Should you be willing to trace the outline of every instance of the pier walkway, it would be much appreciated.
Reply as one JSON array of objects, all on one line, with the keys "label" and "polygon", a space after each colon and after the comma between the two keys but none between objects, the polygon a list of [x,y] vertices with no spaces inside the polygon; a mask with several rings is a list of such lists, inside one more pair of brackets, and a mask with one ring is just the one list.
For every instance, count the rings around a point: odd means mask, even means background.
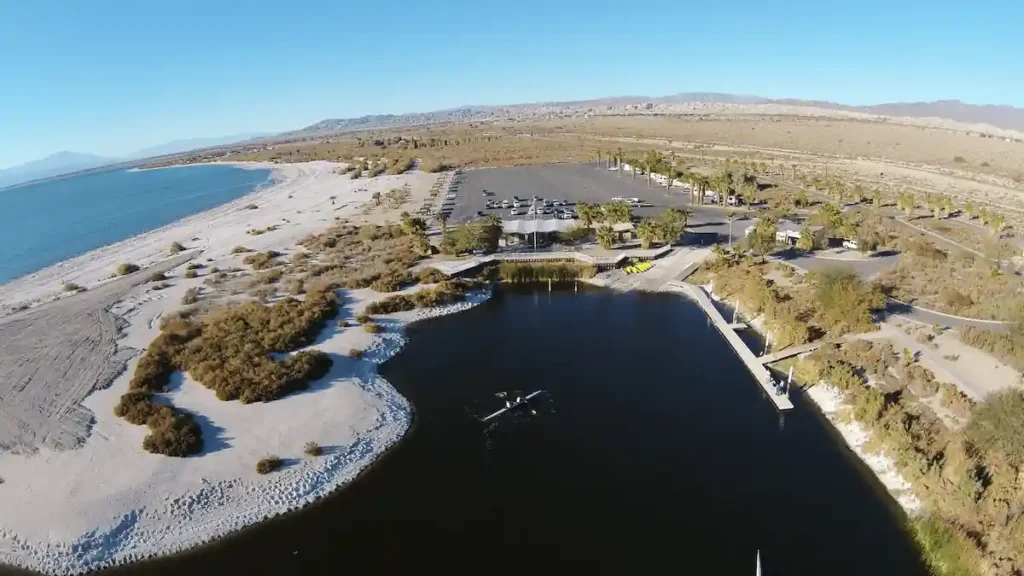
[{"label": "pier walkway", "polygon": [[783,411],[793,409],[793,404],[787,395],[776,395],[771,382],[771,376],[761,359],[755,356],[737,334],[732,324],[726,321],[702,288],[686,283],[670,282],[672,289],[681,285],[690,296],[703,308],[705,312],[743,362],[768,397],[775,405],[778,410]]},{"label": "pier walkway", "polygon": [[819,341],[797,346],[792,346],[776,352],[759,357],[759,361],[764,365],[768,365],[781,360],[816,350],[824,345],[824,341]]}]

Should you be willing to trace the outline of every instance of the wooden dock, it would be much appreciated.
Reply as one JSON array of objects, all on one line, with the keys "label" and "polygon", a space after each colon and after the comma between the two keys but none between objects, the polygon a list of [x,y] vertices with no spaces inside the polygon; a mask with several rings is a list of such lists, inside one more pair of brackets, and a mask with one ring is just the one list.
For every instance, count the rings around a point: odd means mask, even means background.
[{"label": "wooden dock", "polygon": [[771,375],[759,358],[755,356],[737,334],[731,323],[725,320],[703,289],[692,284],[684,283],[686,292],[699,304],[742,361],[764,391],[767,396],[780,411],[790,410],[794,407],[787,395],[776,395],[772,385]]}]

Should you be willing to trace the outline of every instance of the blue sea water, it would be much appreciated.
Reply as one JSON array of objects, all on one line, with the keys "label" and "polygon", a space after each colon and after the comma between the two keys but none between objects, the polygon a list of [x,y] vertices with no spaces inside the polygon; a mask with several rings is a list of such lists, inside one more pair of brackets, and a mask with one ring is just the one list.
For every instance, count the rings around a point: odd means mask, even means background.
[{"label": "blue sea water", "polygon": [[272,183],[270,170],[251,170],[219,165],[141,171],[113,170],[8,189],[0,191],[0,284],[86,252],[162,226],[184,217],[210,209],[243,196],[255,189]]}]

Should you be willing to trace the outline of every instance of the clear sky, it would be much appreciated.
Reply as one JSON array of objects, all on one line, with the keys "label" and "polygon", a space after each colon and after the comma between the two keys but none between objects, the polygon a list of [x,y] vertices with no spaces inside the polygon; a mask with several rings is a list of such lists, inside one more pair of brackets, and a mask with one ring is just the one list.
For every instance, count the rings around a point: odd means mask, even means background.
[{"label": "clear sky", "polygon": [[701,91],[832,100],[853,104],[942,99],[1024,106],[1024,4],[1018,0],[949,1],[945,0],[787,0],[590,2],[519,0],[514,2],[456,1],[151,0],[0,0],[0,168],[65,150],[116,156],[179,138],[295,129],[326,118],[431,110],[467,104],[496,104]]}]

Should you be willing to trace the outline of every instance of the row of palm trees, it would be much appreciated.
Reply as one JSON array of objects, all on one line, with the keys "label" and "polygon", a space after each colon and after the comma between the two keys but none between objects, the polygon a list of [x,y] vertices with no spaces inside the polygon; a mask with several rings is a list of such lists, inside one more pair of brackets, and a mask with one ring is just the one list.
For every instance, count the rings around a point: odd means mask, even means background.
[{"label": "row of palm trees", "polygon": [[638,172],[646,174],[648,186],[652,186],[652,174],[659,174],[664,177],[664,186],[669,189],[677,180],[689,185],[692,191],[691,199],[702,205],[709,191],[714,190],[724,197],[735,193],[749,203],[755,196],[758,189],[756,176],[742,165],[727,160],[724,170],[710,176],[679,166],[678,159],[674,153],[667,157],[653,150],[646,152],[643,156],[627,155],[619,148],[616,152],[596,150],[599,168],[603,157],[606,168],[611,169],[613,165],[617,167],[620,177],[625,166],[630,166],[631,177],[635,179]]}]

